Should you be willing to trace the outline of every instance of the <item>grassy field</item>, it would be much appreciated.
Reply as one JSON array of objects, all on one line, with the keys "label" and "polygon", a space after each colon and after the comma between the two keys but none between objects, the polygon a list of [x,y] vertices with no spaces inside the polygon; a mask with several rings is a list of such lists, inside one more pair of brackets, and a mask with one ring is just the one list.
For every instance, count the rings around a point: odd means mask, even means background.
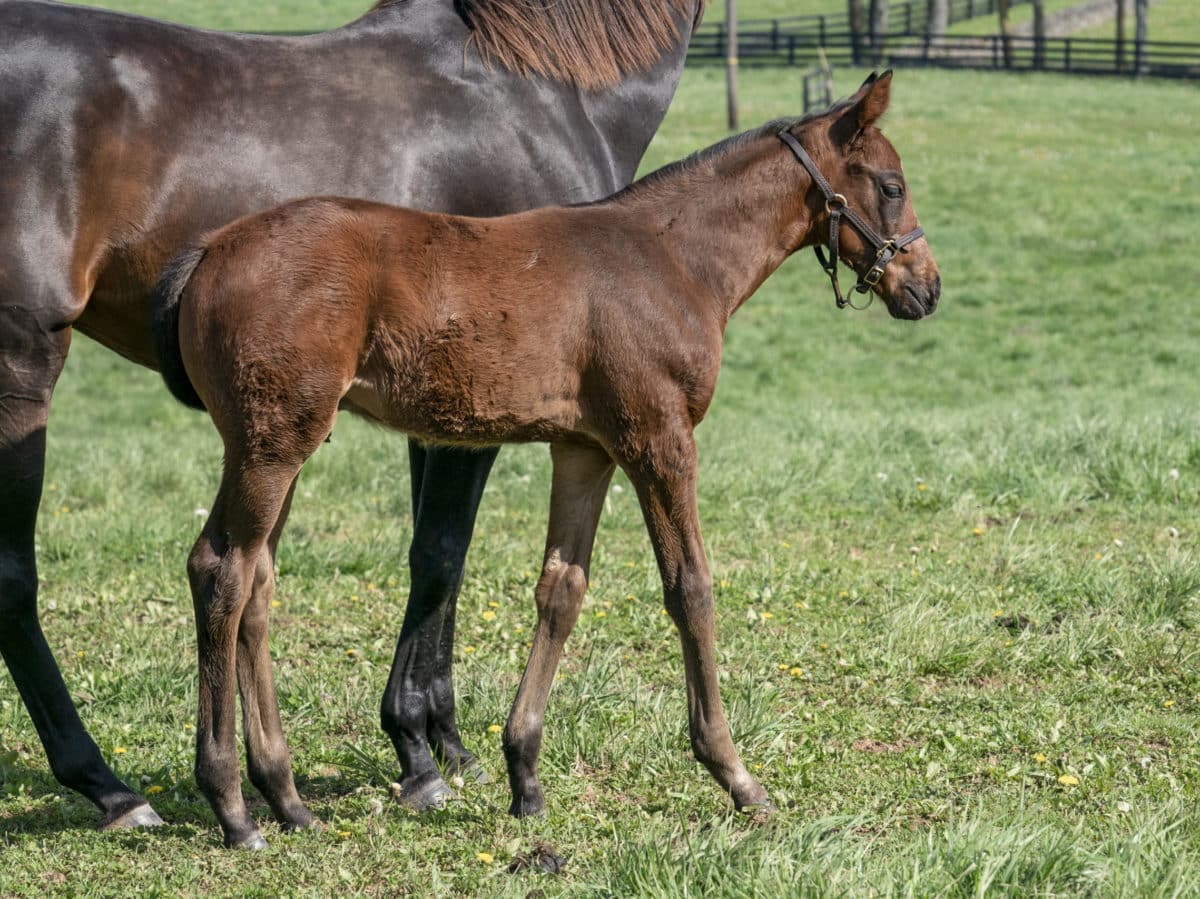
[{"label": "grassy field", "polygon": [[[463,733],[498,780],[428,818],[415,816],[388,801],[396,766],[376,716],[406,593],[405,553],[410,530],[404,440],[347,419],[306,470],[284,544],[272,638],[285,722],[303,792],[329,829],[292,837],[267,826],[271,849],[256,857],[222,851],[214,819],[191,780],[194,636],[182,562],[214,493],[221,450],[208,422],[170,402],[156,378],[79,337],[57,393],[39,539],[45,625],[88,726],[121,775],[150,794],[169,826],[155,833],[94,834],[94,809],[56,786],[10,680],[0,672],[0,895],[297,895],[702,896],[1187,896],[1200,892],[1200,562],[1196,546],[1200,472],[1200,324],[1188,295],[1200,273],[1191,238],[1200,210],[1193,178],[1200,97],[1190,84],[901,71],[888,124],[946,283],[941,311],[918,325],[836,310],[811,253],[790,261],[731,322],[721,389],[700,437],[702,515],[716,583],[724,696],[741,753],[781,806],[766,824],[736,817],[688,752],[680,649],[661,607],[657,575],[629,485],[618,477],[600,529],[592,589],[550,703],[542,766],[549,816],[525,823],[509,819],[498,736],[524,660],[547,504],[548,456],[541,446],[502,452],[484,503],[462,598],[456,663]],[[647,164],[660,164],[722,137],[721,73],[690,70]],[[743,73],[743,114],[748,125],[797,111],[797,84],[775,71]],[[540,840],[569,858],[561,877],[507,871]],[[839,90],[849,93],[862,73],[839,72]]]}]

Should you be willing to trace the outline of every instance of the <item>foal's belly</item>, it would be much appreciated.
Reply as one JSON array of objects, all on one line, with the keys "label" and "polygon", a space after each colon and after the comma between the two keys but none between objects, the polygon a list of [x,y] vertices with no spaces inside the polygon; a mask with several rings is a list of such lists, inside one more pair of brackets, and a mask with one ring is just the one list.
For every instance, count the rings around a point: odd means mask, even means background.
[{"label": "foal's belly", "polygon": [[582,424],[577,403],[565,398],[541,395],[529,397],[521,391],[508,391],[488,385],[478,385],[477,389],[450,392],[431,388],[428,384],[417,382],[401,390],[381,386],[363,379],[356,379],[340,403],[340,408],[390,428],[431,443],[477,446],[494,446],[508,443],[551,442],[579,434]]}]

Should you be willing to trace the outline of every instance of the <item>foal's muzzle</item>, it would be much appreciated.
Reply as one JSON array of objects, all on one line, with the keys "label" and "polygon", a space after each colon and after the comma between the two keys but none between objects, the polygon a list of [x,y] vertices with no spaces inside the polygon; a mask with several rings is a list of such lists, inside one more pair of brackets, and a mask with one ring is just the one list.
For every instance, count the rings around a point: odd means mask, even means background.
[{"label": "foal's muzzle", "polygon": [[[866,273],[860,273],[854,291],[865,295],[879,284],[888,265],[899,252],[904,252],[908,246],[925,234],[920,226],[905,234],[887,239],[880,237],[871,226],[849,207],[844,196],[835,192],[819,170],[812,158],[794,136],[785,129],[777,135],[807,171],[815,184],[823,194],[830,223],[828,243],[830,254],[828,259],[819,244],[813,248],[823,269],[830,278],[838,308],[855,307],[850,299],[843,296],[838,278],[839,244],[840,225],[843,218],[857,230],[864,240],[877,253]],[[911,317],[918,319],[926,312]],[[931,303],[936,305],[936,296]]]}]

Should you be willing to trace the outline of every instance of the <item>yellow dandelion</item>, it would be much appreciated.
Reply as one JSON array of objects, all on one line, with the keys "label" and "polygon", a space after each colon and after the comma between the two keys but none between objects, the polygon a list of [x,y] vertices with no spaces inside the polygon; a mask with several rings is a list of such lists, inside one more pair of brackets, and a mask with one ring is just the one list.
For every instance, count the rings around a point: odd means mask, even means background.
[{"label": "yellow dandelion", "polygon": [[606,611],[602,610],[598,610],[595,614],[597,618],[602,618],[606,617]]},{"label": "yellow dandelion", "polygon": [[1034,755],[1034,760],[1039,764],[1044,764],[1048,760],[1046,755],[1040,752]]},{"label": "yellow dandelion", "polygon": [[394,576],[387,579],[387,586],[391,587],[395,587],[398,583],[397,579]]},{"label": "yellow dandelion", "polygon": [[789,669],[789,674],[793,677],[797,678],[802,677],[804,673],[802,669],[798,667],[793,667]]},{"label": "yellow dandelion", "polygon": [[337,836],[341,839],[347,839],[352,836],[352,832],[345,830],[337,830]]},{"label": "yellow dandelion", "polygon": [[765,611],[760,614],[760,617],[764,620],[769,620],[774,617],[773,613],[769,611]]},{"label": "yellow dandelion", "polygon": [[829,647],[827,643],[821,642],[823,643],[818,644],[820,650],[828,650]]},{"label": "yellow dandelion", "polygon": [[999,618],[1003,616],[1005,611],[1001,610],[996,610],[994,613],[993,617],[995,618]]},{"label": "yellow dandelion", "polygon": [[784,548],[790,548],[791,545],[789,541],[784,540],[786,541],[781,541],[781,546]]},{"label": "yellow dandelion", "polygon": [[357,655],[356,650],[352,649],[347,649],[344,654],[348,657],[353,657]]},{"label": "yellow dandelion", "polygon": [[503,729],[501,725],[497,724],[491,724],[487,729],[489,733],[493,734],[497,734],[501,733]]},{"label": "yellow dandelion", "polygon": [[799,610],[804,610],[808,608],[806,603],[802,601],[798,601],[794,603],[794,607]]},{"label": "yellow dandelion", "polygon": [[81,650],[77,652],[77,658],[83,659],[85,655],[85,651]]},{"label": "yellow dandelion", "polygon": [[1164,708],[1172,708],[1175,704],[1175,700],[1169,699],[1164,702],[1163,705]]},{"label": "yellow dandelion", "polygon": [[270,604],[271,608],[278,608],[282,605],[280,600],[271,600]]},{"label": "yellow dandelion", "polygon": [[497,608],[500,606],[499,602],[493,600],[488,602],[488,606],[491,608]]},{"label": "yellow dandelion", "polygon": [[483,612],[482,615],[483,620],[487,621],[491,621],[495,619],[496,615],[495,611],[490,609]]},{"label": "yellow dandelion", "polygon": [[1102,553],[1098,552],[1094,555],[1095,560],[1102,560],[1104,557]]},{"label": "yellow dandelion", "polygon": [[464,654],[468,655],[476,652],[476,647],[472,645],[464,646]]},{"label": "yellow dandelion", "polygon": [[182,727],[186,730],[190,730],[194,729],[194,725],[190,723],[185,723]]},{"label": "yellow dandelion", "polygon": [[981,536],[985,533],[985,529],[982,527],[976,526],[978,527],[973,528],[972,533],[976,536]]},{"label": "yellow dandelion", "polygon": [[917,491],[923,492],[927,490],[927,485],[923,483],[919,483],[917,486]]},{"label": "yellow dandelion", "polygon": [[127,749],[122,746],[116,746],[113,750],[114,754],[127,754]]},{"label": "yellow dandelion", "polygon": [[148,787],[146,791],[147,795],[155,795],[164,792],[164,787],[160,785],[155,784]]},{"label": "yellow dandelion", "polygon": [[787,663],[779,663],[777,666],[778,670],[783,671],[788,670],[789,666]]},{"label": "yellow dandelion", "polygon": [[633,594],[627,594],[626,597],[625,597],[627,601],[636,601],[636,596]]},{"label": "yellow dandelion", "polygon": [[478,861],[486,865],[490,865],[494,863],[494,858],[492,854],[485,852],[479,852],[476,856]]},{"label": "yellow dandelion", "polygon": [[1069,774],[1063,774],[1058,777],[1058,781],[1061,785],[1071,787],[1078,786],[1080,782],[1078,778]]},{"label": "yellow dandelion", "polygon": [[848,591],[844,590],[838,592],[838,597],[842,599],[847,598],[849,595]]},{"label": "yellow dandelion", "polygon": [[719,581],[719,586],[724,589],[730,587],[730,583],[728,579],[723,579]]}]

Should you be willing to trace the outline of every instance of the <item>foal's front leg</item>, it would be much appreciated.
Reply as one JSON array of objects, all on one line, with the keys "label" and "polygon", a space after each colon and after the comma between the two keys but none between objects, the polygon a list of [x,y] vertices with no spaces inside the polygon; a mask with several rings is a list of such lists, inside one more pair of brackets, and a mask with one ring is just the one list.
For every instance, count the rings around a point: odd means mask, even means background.
[{"label": "foal's front leg", "polygon": [[714,607],[711,577],[701,537],[696,498],[696,450],[690,431],[665,435],[638,463],[626,467],[638,493],[662,577],[665,605],[680,634],[686,674],[690,741],[697,759],[703,763],[725,792],[731,795],[738,809],[771,806],[766,790],[748,773],[733,743],[720,696],[714,653]]},{"label": "foal's front leg", "polygon": [[249,814],[242,794],[236,738],[236,699],[235,690],[239,632],[245,608],[252,593],[256,571],[298,468],[290,467],[284,471],[255,466],[227,455],[225,472],[212,513],[190,555],[188,567],[196,619],[199,671],[195,779],[219,819],[227,847],[264,848],[266,843]]},{"label": "foal's front leg", "polygon": [[595,446],[552,445],[553,477],[549,522],[543,570],[535,591],[538,617],[530,656],[502,738],[513,798],[509,814],[520,816],[541,813],[545,802],[537,775],[537,762],[541,744],[545,707],[564,645],[578,618],[587,586],[591,554],[598,521],[615,465],[606,452]]}]

